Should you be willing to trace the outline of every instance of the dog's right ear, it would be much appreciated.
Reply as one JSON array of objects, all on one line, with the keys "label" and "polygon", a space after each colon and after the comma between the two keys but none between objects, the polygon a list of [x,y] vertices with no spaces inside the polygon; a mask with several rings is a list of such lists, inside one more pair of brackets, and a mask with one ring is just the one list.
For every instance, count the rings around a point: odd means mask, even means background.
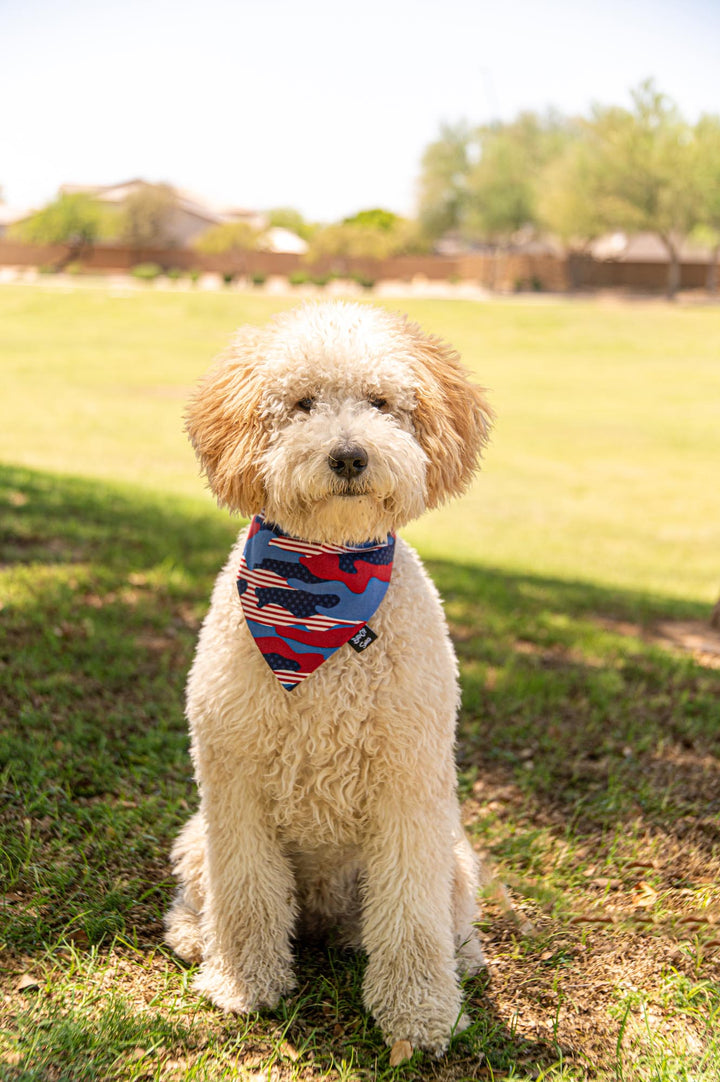
[{"label": "dog's right ear", "polygon": [[254,328],[242,328],[231,347],[221,355],[198,385],[189,402],[186,414],[186,429],[210,486],[219,503],[248,518],[262,510],[265,495],[258,463],[267,445],[267,433],[260,416],[260,401],[262,389],[261,370],[262,355],[260,345],[263,333]]}]

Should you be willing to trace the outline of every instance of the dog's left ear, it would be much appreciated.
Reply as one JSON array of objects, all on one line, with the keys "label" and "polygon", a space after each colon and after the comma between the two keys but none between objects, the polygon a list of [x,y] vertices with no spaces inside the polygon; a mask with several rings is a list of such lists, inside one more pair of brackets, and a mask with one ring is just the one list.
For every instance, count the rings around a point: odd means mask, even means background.
[{"label": "dog's left ear", "polygon": [[428,457],[427,478],[427,509],[432,508],[461,493],[467,488],[478,465],[482,451],[488,440],[494,414],[486,399],[484,390],[470,381],[457,353],[450,345],[435,337],[425,335],[417,326],[409,325],[405,327],[413,342],[414,367],[417,381],[414,421],[416,437]]}]

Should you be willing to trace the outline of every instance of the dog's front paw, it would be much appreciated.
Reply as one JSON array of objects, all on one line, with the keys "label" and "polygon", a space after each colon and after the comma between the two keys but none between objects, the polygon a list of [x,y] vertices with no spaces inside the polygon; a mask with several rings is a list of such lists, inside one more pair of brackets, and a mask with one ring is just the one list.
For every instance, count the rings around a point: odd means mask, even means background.
[{"label": "dog's front paw", "polygon": [[364,991],[364,1000],[379,1026],[388,1045],[394,1046],[399,1042],[409,1042],[413,1049],[419,1048],[440,1056],[446,1051],[451,1037],[468,1027],[470,1021],[461,1009],[461,994],[454,973],[428,975],[421,979],[415,978],[398,980],[390,973],[382,971],[371,962],[368,967]]},{"label": "dog's front paw", "polygon": [[459,1009],[452,1017],[445,1009],[439,1009],[428,1003],[420,1013],[399,1011],[392,1017],[381,1018],[375,1015],[376,1020],[380,1026],[386,1044],[394,1048],[399,1044],[408,1043],[412,1050],[420,1049],[430,1053],[439,1058],[447,1051],[451,1038],[465,1030],[470,1024],[470,1018]]},{"label": "dog's front paw", "polygon": [[244,1014],[264,1008],[274,1008],[281,997],[291,991],[296,984],[292,971],[267,974],[264,979],[256,975],[252,978],[246,979],[216,961],[209,960],[203,964],[196,975],[193,983],[196,990],[211,1000],[216,1006],[225,1011]]}]

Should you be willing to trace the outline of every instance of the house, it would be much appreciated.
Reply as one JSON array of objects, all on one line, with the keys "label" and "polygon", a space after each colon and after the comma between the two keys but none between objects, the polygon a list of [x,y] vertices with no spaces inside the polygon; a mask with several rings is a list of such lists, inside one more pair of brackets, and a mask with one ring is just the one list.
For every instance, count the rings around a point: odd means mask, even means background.
[{"label": "house", "polygon": [[[175,202],[166,224],[167,242],[170,247],[190,247],[194,240],[212,226],[230,222],[245,221],[256,229],[263,229],[268,222],[261,212],[242,208],[218,206],[187,190],[173,187]],[[90,195],[102,203],[119,206],[130,196],[152,185],[141,177],[111,185],[95,185],[63,184],[60,189],[60,194],[71,194],[82,193]]]},{"label": "house", "polygon": [[[628,234],[619,231],[602,235],[588,244],[587,253],[597,260],[605,262],[609,261],[638,264],[668,263],[668,252],[657,233],[645,232]],[[680,262],[698,264],[711,262],[711,252],[707,247],[683,238],[677,245]]]},{"label": "house", "polygon": [[263,250],[278,253],[289,253],[303,255],[308,251],[308,245],[306,241],[293,231],[283,227],[271,227],[265,231],[259,242],[258,246]]}]

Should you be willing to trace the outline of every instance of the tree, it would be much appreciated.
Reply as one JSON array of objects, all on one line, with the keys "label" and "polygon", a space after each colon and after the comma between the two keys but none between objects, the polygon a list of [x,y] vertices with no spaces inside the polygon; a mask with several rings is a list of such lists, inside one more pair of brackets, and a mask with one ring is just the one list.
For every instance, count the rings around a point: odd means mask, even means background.
[{"label": "tree", "polygon": [[539,226],[559,239],[568,253],[567,268],[572,286],[578,285],[576,255],[583,252],[589,242],[605,232],[605,226],[594,199],[589,197],[591,164],[588,146],[578,129],[561,154],[549,161],[541,173],[538,184],[537,213]]},{"label": "tree", "polygon": [[539,223],[560,239],[566,247],[583,249],[589,241],[604,231],[605,227],[594,201],[588,197],[592,167],[592,163],[587,142],[583,137],[582,126],[578,123],[573,134],[562,152],[548,161],[539,178],[537,209]]},{"label": "tree", "polygon": [[396,229],[402,221],[401,217],[393,212],[382,208],[373,208],[359,211],[354,215],[344,218],[341,224],[374,229],[384,232],[389,233]]},{"label": "tree", "polygon": [[418,218],[422,232],[428,239],[435,240],[451,230],[462,228],[465,210],[467,177],[469,168],[470,129],[464,123],[455,126],[443,125],[439,137],[427,147],[422,157],[418,196]]},{"label": "tree", "polygon": [[267,212],[268,227],[277,227],[286,229],[296,234],[308,242],[318,227],[312,223],[306,221],[301,213],[292,207],[279,207]]},{"label": "tree", "polygon": [[471,129],[464,125],[443,128],[439,138],[427,148],[422,160],[420,181],[419,218],[425,233],[434,239],[452,229],[467,239],[498,245],[506,244],[517,231],[527,226],[535,227],[538,223],[537,206],[539,177],[546,164],[561,153],[569,138],[569,123],[557,113],[549,112],[543,116],[525,111],[510,123],[498,122]]},{"label": "tree", "polygon": [[705,115],[700,118],[694,130],[695,159],[696,176],[699,194],[698,223],[694,232],[698,240],[708,243],[712,249],[712,257],[708,270],[707,288],[711,292],[718,292],[718,262],[720,258],[720,116]]},{"label": "tree", "polygon": [[112,212],[86,193],[60,194],[46,206],[23,221],[14,224],[11,234],[28,243],[65,246],[67,250],[57,264],[55,269],[60,270],[70,263],[86,255],[100,239],[109,239],[116,233],[117,224]]},{"label": "tree", "polygon": [[141,184],[124,199],[121,211],[119,233],[121,239],[133,249],[162,248],[171,246],[173,242],[172,229],[172,221],[178,202],[174,189],[169,184]]},{"label": "tree", "polygon": [[193,246],[198,250],[206,254],[221,254],[246,252],[256,248],[260,233],[248,223],[243,221],[222,223],[211,227],[196,239]]},{"label": "tree", "polygon": [[543,117],[531,112],[523,112],[511,123],[499,123],[478,128],[474,135],[474,162],[469,170],[466,186],[466,208],[464,232],[468,235],[492,244],[506,245],[515,233],[525,227],[538,228],[537,202],[539,181],[543,168],[560,153],[569,139],[567,120],[552,112]]},{"label": "tree", "polygon": [[495,244],[503,243],[522,227],[534,221],[534,180],[523,149],[505,127],[494,131],[486,131],[481,135],[480,142],[482,148],[479,158],[470,171],[467,180],[467,196],[463,230],[466,236]]},{"label": "tree", "polygon": [[596,107],[585,128],[588,151],[585,196],[595,204],[599,219],[606,228],[652,232],[659,237],[668,255],[667,294],[673,298],[680,284],[679,244],[697,222],[699,204],[691,131],[672,102],[657,90],[649,79],[632,92],[633,110],[617,107]]},{"label": "tree", "polygon": [[335,260],[342,273],[347,271],[349,261],[366,259],[381,260],[396,255],[425,250],[425,245],[414,222],[379,208],[361,212],[341,222],[320,228],[312,237],[306,259],[311,263],[329,259]]},{"label": "tree", "polygon": [[232,257],[242,273],[246,273],[247,265],[247,253],[257,249],[261,232],[245,221],[235,221],[212,226],[193,242],[193,247],[204,254],[217,255],[226,255]]}]

